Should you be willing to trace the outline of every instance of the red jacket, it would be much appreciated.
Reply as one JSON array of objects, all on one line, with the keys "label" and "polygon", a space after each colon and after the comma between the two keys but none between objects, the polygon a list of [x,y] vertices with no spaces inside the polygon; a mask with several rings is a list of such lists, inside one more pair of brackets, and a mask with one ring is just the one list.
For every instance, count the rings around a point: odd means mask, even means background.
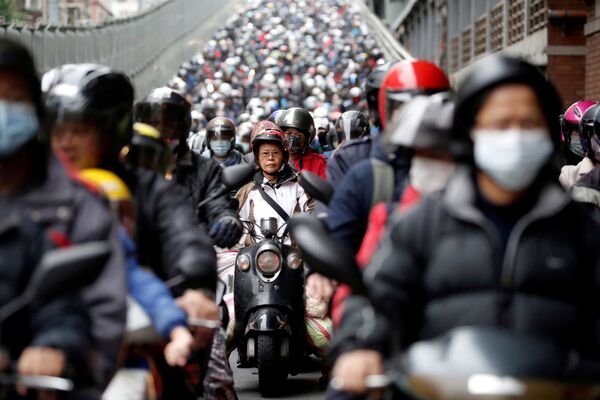
[{"label": "red jacket", "polygon": [[309,148],[306,153],[298,160],[291,160],[294,167],[300,171],[309,171],[319,176],[323,179],[326,179],[326,169],[327,163],[326,158],[322,155],[314,152]]},{"label": "red jacket", "polygon": [[[373,255],[377,249],[385,228],[389,215],[387,205],[382,202],[375,205],[371,210],[369,216],[369,224],[360,249],[356,257],[358,265],[364,269],[370,262]],[[345,285],[340,285],[336,291],[331,305],[333,322],[338,327],[343,313],[343,304],[347,296],[351,294],[350,288]],[[403,193],[401,200],[398,206],[398,209],[401,213],[419,202],[421,195],[409,184]]]}]

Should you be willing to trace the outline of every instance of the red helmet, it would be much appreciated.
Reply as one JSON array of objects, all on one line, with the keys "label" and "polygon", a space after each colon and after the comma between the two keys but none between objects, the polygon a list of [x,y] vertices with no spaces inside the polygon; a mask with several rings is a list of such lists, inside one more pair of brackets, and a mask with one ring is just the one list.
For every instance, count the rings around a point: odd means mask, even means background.
[{"label": "red helmet", "polygon": [[284,162],[287,162],[288,154],[284,146],[284,135],[282,130],[274,123],[266,120],[258,123],[253,130],[251,134],[251,147],[255,157],[255,161],[258,162],[258,153],[260,144],[269,142],[276,144],[281,147],[284,155]]},{"label": "red helmet", "polygon": [[447,77],[443,71],[434,64],[427,61],[419,60],[412,60],[408,61],[401,61],[393,65],[386,74],[380,88],[378,101],[380,117],[383,129],[391,118],[394,110],[415,95],[420,94],[431,94],[449,89],[449,82]]}]

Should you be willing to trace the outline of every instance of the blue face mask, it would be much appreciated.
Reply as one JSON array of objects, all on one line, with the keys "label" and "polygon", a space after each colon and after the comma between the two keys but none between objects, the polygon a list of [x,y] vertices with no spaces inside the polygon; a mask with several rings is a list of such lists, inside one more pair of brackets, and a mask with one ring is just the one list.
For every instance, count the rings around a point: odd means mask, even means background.
[{"label": "blue face mask", "polygon": [[0,157],[6,157],[14,154],[25,144],[35,137],[39,129],[39,122],[35,108],[32,104],[0,100]]},{"label": "blue face mask", "polygon": [[231,147],[231,141],[227,140],[214,140],[210,142],[210,146],[211,150],[216,156],[221,157],[226,156],[229,151]]}]

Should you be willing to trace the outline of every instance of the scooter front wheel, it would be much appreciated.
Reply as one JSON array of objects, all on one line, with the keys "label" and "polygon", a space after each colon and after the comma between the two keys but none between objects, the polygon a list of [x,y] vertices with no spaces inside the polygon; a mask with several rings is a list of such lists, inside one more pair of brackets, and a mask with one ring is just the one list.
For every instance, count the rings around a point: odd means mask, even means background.
[{"label": "scooter front wheel", "polygon": [[283,353],[287,352],[283,342],[287,339],[279,339],[275,336],[269,335],[259,335],[257,337],[257,361],[259,380],[259,389],[262,396],[267,397],[276,396],[280,394],[284,386],[284,383],[287,378],[288,372],[288,355]]}]

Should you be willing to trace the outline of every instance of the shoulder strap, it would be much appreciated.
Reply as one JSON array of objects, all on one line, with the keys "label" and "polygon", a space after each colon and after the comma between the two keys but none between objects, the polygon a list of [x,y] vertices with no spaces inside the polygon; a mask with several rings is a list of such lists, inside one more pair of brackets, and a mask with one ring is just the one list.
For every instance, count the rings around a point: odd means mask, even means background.
[{"label": "shoulder strap", "polygon": [[372,166],[373,176],[373,194],[371,202],[371,208],[376,204],[380,202],[389,202],[392,200],[394,191],[394,171],[392,166],[380,160],[371,157],[370,161]]},{"label": "shoulder strap", "polygon": [[261,196],[279,216],[287,223],[290,218],[290,217],[281,207],[277,202],[266,193],[262,187],[262,185],[257,182],[255,179],[256,186]]}]

